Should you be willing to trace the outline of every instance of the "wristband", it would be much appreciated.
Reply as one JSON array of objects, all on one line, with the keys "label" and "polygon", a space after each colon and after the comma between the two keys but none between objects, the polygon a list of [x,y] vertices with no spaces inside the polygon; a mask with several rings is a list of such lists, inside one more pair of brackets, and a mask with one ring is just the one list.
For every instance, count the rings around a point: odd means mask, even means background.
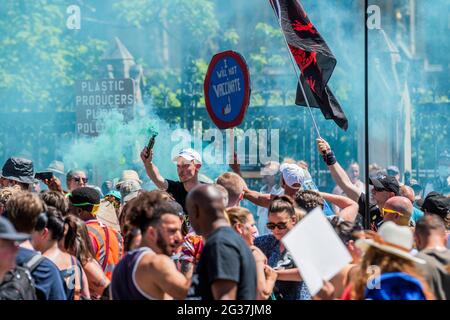
[{"label": "wristband", "polygon": [[334,165],[337,161],[333,151],[331,151],[325,155],[323,155],[323,159],[324,161],[327,165],[328,166]]}]

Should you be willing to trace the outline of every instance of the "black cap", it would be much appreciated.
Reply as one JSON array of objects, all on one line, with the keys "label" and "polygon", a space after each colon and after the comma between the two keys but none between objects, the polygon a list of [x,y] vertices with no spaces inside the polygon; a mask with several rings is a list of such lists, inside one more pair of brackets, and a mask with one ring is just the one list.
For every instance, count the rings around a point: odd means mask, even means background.
[{"label": "black cap", "polygon": [[6,179],[13,180],[22,183],[31,184],[35,182],[34,175],[34,170],[32,161],[24,158],[17,158],[14,157],[7,159],[2,169],[1,176]]},{"label": "black cap", "polygon": [[399,174],[400,171],[399,171],[398,167],[394,166],[389,166],[386,171],[387,171],[388,175],[394,176],[398,174]]},{"label": "black cap", "polygon": [[10,240],[15,241],[24,241],[30,239],[30,235],[28,234],[22,233],[18,233],[13,226],[10,221],[5,218],[0,216],[0,239]]},{"label": "black cap", "polygon": [[437,192],[430,192],[425,199],[422,205],[422,210],[426,211],[431,214],[435,214],[441,216],[439,217],[445,218],[450,212],[450,199],[446,197],[442,194]]},{"label": "black cap", "polygon": [[99,193],[96,189],[89,187],[79,187],[81,188],[74,189],[69,196],[69,201],[70,199],[71,204],[81,206],[88,206],[93,205],[100,204],[100,201],[101,197]]},{"label": "black cap", "polygon": [[377,189],[382,189],[389,192],[394,192],[396,196],[400,195],[400,187],[398,182],[396,178],[392,176],[386,175],[378,175],[377,177],[369,179],[371,185],[372,185]]}]

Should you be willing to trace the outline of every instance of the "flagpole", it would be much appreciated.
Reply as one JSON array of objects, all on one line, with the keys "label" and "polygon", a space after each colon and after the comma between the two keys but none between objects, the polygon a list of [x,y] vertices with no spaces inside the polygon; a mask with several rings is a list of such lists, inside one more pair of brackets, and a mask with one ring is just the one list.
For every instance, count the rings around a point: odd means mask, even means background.
[{"label": "flagpole", "polygon": [[365,92],[364,115],[364,122],[365,154],[365,214],[365,229],[369,229],[371,220],[369,209],[370,194],[369,193],[369,124],[368,113],[369,109],[368,86],[368,25],[367,27],[368,13],[367,11],[368,7],[368,0],[364,0],[364,11],[365,9],[364,18],[364,41],[365,51],[364,55],[365,73],[365,87],[364,92]]},{"label": "flagpole", "polygon": [[[274,0],[277,6],[279,14],[278,20],[282,35],[288,51],[290,60],[296,74],[298,83],[301,89],[303,95],[313,123],[315,130],[319,139],[321,136],[315,118],[313,114],[307,97],[303,86],[301,82],[300,77],[299,71],[296,67],[292,53],[289,48],[289,46],[286,38],[282,28],[281,17],[281,12],[278,0]],[[275,15],[277,16],[275,9],[273,7]]]}]

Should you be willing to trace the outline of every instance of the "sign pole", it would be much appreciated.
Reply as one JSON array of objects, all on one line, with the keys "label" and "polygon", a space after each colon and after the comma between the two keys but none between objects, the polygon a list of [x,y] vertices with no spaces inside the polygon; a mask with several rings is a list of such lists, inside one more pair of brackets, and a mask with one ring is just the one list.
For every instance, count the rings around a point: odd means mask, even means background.
[{"label": "sign pole", "polygon": [[212,58],[205,76],[204,85],[205,106],[208,113],[214,124],[220,129],[225,131],[225,141],[228,153],[225,157],[229,165],[234,164],[235,158],[234,128],[240,124],[243,120],[250,101],[250,95],[251,91],[250,84],[250,77],[248,67],[244,59],[239,53],[229,50],[215,54]]},{"label": "sign pole", "polygon": [[230,148],[229,163],[233,163],[234,165],[234,156],[235,152],[234,139],[234,127],[233,127],[229,129],[229,138]]}]

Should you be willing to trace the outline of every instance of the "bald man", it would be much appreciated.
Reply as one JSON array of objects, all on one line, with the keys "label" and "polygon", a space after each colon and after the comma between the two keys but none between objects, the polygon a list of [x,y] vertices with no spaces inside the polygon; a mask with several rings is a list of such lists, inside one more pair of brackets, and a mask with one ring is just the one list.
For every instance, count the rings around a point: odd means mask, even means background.
[{"label": "bald man", "polygon": [[244,241],[229,225],[225,217],[225,208],[222,195],[218,189],[210,185],[200,185],[190,191],[186,199],[186,206],[191,224],[196,233],[204,237],[206,241],[201,257],[192,280],[192,286],[187,298],[199,298],[205,300],[256,300],[256,264],[250,249]]},{"label": "bald man", "polygon": [[411,219],[414,223],[415,224],[420,218],[424,216],[424,212],[415,206],[414,207],[415,199],[415,194],[414,190],[410,186],[402,185],[400,188],[400,195],[409,199],[413,205],[413,212],[411,218]]},{"label": "bald man", "polygon": [[403,226],[410,226],[410,222],[413,210],[413,206],[411,202],[408,198],[400,196],[394,196],[396,197],[389,198],[386,202],[382,210],[383,218],[383,223],[387,221],[391,221],[398,225]]}]

